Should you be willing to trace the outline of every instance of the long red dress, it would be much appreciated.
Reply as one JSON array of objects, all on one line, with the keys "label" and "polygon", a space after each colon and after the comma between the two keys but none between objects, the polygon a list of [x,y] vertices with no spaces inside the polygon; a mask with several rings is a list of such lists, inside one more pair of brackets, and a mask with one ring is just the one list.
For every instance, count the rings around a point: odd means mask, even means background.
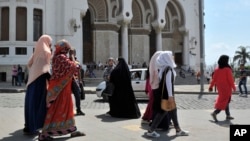
[{"label": "long red dress", "polygon": [[53,67],[52,68],[52,76],[49,82],[49,86],[46,100],[47,102],[47,106],[48,108],[42,132],[39,136],[39,140],[44,140],[49,136],[53,136],[64,135],[70,133],[71,133],[77,130],[75,123],[73,107],[73,103],[71,93],[72,95],[71,87],[73,75],[74,74],[76,70],[76,66],[74,62],[69,60],[69,58],[64,54],[56,54],[53,58],[52,63]]},{"label": "long red dress", "polygon": [[215,69],[213,77],[209,88],[212,88],[215,84],[216,86],[218,91],[218,95],[215,102],[215,109],[224,110],[225,110],[228,104],[231,99],[232,91],[233,89],[235,92],[235,88],[236,89],[233,77],[232,70],[230,68],[226,67],[221,69],[217,68]]},{"label": "long red dress", "polygon": [[153,110],[153,104],[154,98],[153,100],[154,96],[153,98],[153,93],[150,83],[149,79],[146,80],[145,90],[147,93],[149,97],[149,101],[144,114],[142,118],[143,120],[147,120],[148,121],[152,120]]}]

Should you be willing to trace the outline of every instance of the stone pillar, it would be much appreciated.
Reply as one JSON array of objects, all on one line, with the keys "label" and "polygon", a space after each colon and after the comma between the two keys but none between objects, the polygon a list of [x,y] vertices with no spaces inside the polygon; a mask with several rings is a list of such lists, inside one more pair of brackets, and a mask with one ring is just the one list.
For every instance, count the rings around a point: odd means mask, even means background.
[{"label": "stone pillar", "polygon": [[126,60],[127,64],[128,62],[129,64],[128,59],[129,61],[128,56],[128,25],[130,22],[133,16],[132,11],[132,0],[121,0],[119,5],[122,7],[118,7],[121,9],[118,17],[117,18],[118,22],[121,26],[121,43],[122,41],[121,53],[122,57]]},{"label": "stone pillar", "polygon": [[189,51],[190,49],[189,44],[189,40],[188,35],[189,31],[183,26],[179,28],[179,31],[182,33],[183,37],[183,43],[182,52],[183,58],[182,56],[183,65],[187,67],[190,67],[188,66],[189,62],[189,56],[190,52]]},{"label": "stone pillar", "polygon": [[[34,35],[33,28],[33,8],[27,8],[27,34],[28,32],[27,37],[27,41],[29,42],[33,42],[33,35],[34,37],[33,33]],[[28,34],[31,33],[33,34]]]},{"label": "stone pillar", "polygon": [[122,56],[126,61],[128,64],[128,25],[127,24],[123,24],[121,28],[121,34],[122,42],[121,40],[122,44],[121,50],[122,52]]},{"label": "stone pillar", "polygon": [[9,31],[9,37],[10,35],[9,40],[12,42],[16,41],[16,6],[14,5],[10,5],[10,10],[9,17],[13,17],[8,20],[10,20],[9,25],[10,23],[9,28],[10,26]]},{"label": "stone pillar", "polygon": [[162,32],[161,32],[164,27],[166,23],[165,16],[165,11],[167,4],[169,0],[155,0],[155,1],[157,8],[157,14],[156,14],[157,16],[153,22],[152,24],[154,29],[155,29],[156,33],[156,51],[161,51],[162,49]]},{"label": "stone pillar", "polygon": [[183,42],[183,53],[182,51],[183,59],[182,57],[183,64],[185,67],[188,63],[189,65],[188,53],[189,55],[189,50],[187,46],[186,46],[188,43],[188,39],[185,35]]},{"label": "stone pillar", "polygon": [[162,34],[161,30],[163,29],[154,30],[156,31],[156,51],[161,51],[162,49]]}]

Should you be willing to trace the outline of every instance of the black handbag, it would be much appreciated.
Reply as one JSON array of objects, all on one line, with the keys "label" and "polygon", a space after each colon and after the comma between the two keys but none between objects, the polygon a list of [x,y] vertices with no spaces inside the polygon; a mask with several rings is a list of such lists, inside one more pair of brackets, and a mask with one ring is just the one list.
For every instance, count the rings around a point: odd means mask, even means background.
[{"label": "black handbag", "polygon": [[114,91],[115,86],[114,85],[113,83],[109,82],[107,82],[106,85],[106,87],[103,92],[103,95],[110,96],[112,96]]},{"label": "black handbag", "polygon": [[79,83],[80,89],[80,96],[81,100],[84,100],[85,98],[85,94],[84,87],[83,83]]}]

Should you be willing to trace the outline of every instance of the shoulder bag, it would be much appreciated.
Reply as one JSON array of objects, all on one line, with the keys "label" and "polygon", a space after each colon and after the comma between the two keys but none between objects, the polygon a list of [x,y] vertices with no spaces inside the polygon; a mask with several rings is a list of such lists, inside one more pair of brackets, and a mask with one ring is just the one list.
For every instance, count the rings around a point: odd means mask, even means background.
[{"label": "shoulder bag", "polygon": [[103,95],[110,96],[112,96],[114,91],[115,86],[114,85],[112,82],[108,82],[107,84],[106,82],[106,87],[103,92]]},{"label": "shoulder bag", "polygon": [[162,85],[162,94],[161,105],[161,109],[165,111],[171,111],[175,109],[176,107],[176,105],[175,100],[171,101],[168,99],[163,99],[163,95],[165,86],[163,86],[167,83],[165,83],[166,77],[166,72],[170,69],[168,69],[164,71],[164,76],[163,74],[164,78],[161,79],[164,79]]}]

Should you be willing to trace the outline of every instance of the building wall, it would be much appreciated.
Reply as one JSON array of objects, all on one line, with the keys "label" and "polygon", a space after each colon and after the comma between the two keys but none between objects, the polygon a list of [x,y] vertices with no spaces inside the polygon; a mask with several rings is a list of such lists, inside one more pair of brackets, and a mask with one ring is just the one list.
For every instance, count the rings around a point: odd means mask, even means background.
[{"label": "building wall", "polygon": [[[82,63],[84,53],[83,52],[83,46],[82,19],[91,3],[91,12],[97,15],[91,15],[93,24],[100,22],[104,25],[107,24],[111,24],[115,29],[96,28],[93,32],[95,33],[93,37],[93,45],[94,49],[93,56],[93,61],[97,62],[101,61],[105,63],[107,58],[111,56],[115,58],[119,56],[119,29],[121,18],[120,14],[126,13],[123,9],[128,10],[130,9],[129,13],[133,12],[129,5],[125,5],[122,10],[121,1],[109,1],[89,0],[26,0],[12,0],[8,1],[4,0],[0,0],[0,7],[6,6],[10,6],[10,34],[9,41],[0,41],[0,47],[9,47],[10,49],[8,55],[0,56],[0,72],[8,72],[7,81],[10,81],[9,69],[15,64],[19,64],[25,66],[32,53],[36,42],[33,39],[33,9],[36,8],[43,10],[43,33],[50,35],[53,39],[53,44],[57,41],[64,38],[70,42],[72,46],[76,48],[78,60]],[[198,0],[169,0],[176,4],[172,7],[177,11],[177,15],[183,15],[183,17],[168,17],[170,21],[169,29],[162,39],[162,50],[171,50],[174,52],[182,52],[184,65],[193,67],[198,69],[200,64],[199,13],[199,9]],[[149,0],[146,2],[143,0],[137,0],[138,4],[134,7],[139,7],[141,10],[134,10],[142,13],[133,13],[129,16],[135,16],[141,19],[133,21],[138,25],[137,21],[142,25],[139,27],[132,27],[141,30],[139,34],[132,32],[128,45],[130,49],[129,60],[132,61],[141,63],[145,61],[148,62],[150,58],[150,45],[148,32],[150,32],[152,23],[157,17],[157,11],[165,11],[165,9],[156,9],[161,8],[165,6],[157,7],[154,1]],[[16,41],[15,27],[16,7],[18,6],[27,7],[27,41]],[[173,31],[173,23],[176,19],[180,22],[178,28],[183,44],[183,48],[175,42],[180,39],[174,38]],[[15,55],[15,47],[27,47],[27,55]],[[75,23],[78,27],[76,33],[73,27]],[[191,51],[197,55],[191,55],[190,51]],[[116,7],[116,11],[112,9]],[[153,13],[148,17],[149,13]],[[196,41],[196,46],[194,43]]]},{"label": "building wall", "polygon": [[131,58],[130,62],[135,62],[136,64],[138,63],[142,64],[144,62],[149,63],[149,59],[146,58],[149,58],[149,36],[147,35],[131,35],[130,43],[131,45],[131,53],[130,51]]},{"label": "building wall", "polygon": [[96,46],[95,53],[97,53],[93,56],[95,56],[96,63],[100,62],[99,61],[104,64],[105,64],[107,60],[109,57],[118,58],[118,33],[115,31],[105,31],[101,30],[103,31],[93,31],[97,33],[94,34],[95,41],[94,45]]},{"label": "building wall", "polygon": [[[36,41],[33,41],[33,9],[41,9],[43,12],[43,34],[49,34],[53,39],[53,43],[57,42],[56,41],[64,38],[70,42],[72,46],[76,47],[77,52],[82,52],[82,38],[81,27],[82,27],[81,22],[82,17],[83,17],[88,6],[86,0],[72,0],[74,1],[62,0],[12,0],[8,1],[4,0],[0,0],[0,7],[5,7],[5,6],[9,7],[10,15],[9,19],[10,27],[9,41],[0,41],[0,47],[9,47],[9,54],[1,56],[0,63],[0,73],[4,72],[7,74],[6,78],[9,82],[11,79],[11,74],[10,72],[13,65],[21,64],[24,68],[33,52]],[[27,8],[27,41],[16,41],[16,7],[23,7]],[[27,47],[27,55],[16,55],[15,50],[16,47]],[[76,23],[81,26],[78,28],[78,32],[74,32],[71,23],[71,19],[76,19]],[[77,56],[78,58],[82,58],[82,53],[78,53]]]}]

